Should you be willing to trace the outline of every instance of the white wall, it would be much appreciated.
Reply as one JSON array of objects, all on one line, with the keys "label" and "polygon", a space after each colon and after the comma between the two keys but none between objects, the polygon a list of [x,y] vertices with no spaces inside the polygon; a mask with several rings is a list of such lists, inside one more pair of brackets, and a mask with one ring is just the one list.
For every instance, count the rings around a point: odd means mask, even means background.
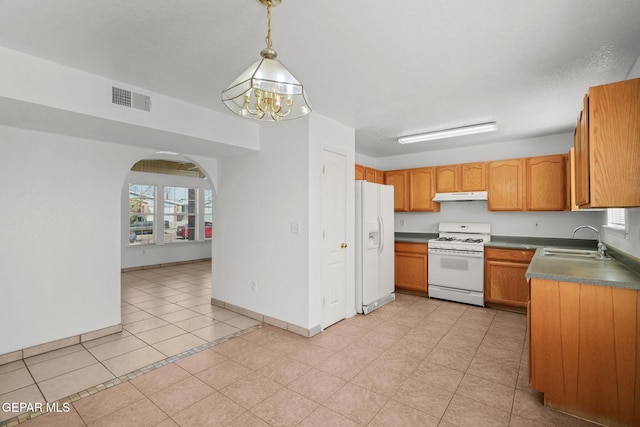
[{"label": "white wall", "polygon": [[[322,292],[320,279],[321,239],[320,197],[322,149],[329,149],[346,154],[348,165],[347,174],[347,238],[353,243],[354,227],[354,190],[353,186],[354,130],[315,113],[309,117],[279,124],[266,123],[261,128],[261,152],[228,157],[219,160],[219,189],[214,198],[213,283],[213,298],[307,329],[317,328],[322,319]],[[347,268],[348,280],[348,292],[354,293],[353,252]],[[301,224],[301,234],[294,234],[291,230],[291,223]],[[355,303],[353,295],[347,305],[348,314],[355,311]],[[254,281],[258,283],[256,292],[251,289]]]},{"label": "white wall", "polygon": [[[606,221],[606,214],[602,211],[572,212],[488,212],[487,207],[487,202],[449,202],[441,203],[441,211],[433,213],[395,213],[395,232],[437,232],[437,223],[442,222],[483,222],[490,223],[492,227],[491,235],[565,238],[571,238],[573,229],[580,225],[590,225],[600,229]],[[582,233],[576,237],[587,239],[595,239],[595,234]]]},{"label": "white wall", "polygon": [[[309,185],[308,162],[309,155],[308,120],[304,118],[293,121],[262,124],[260,134],[261,148],[259,152],[228,157],[219,160],[219,187],[213,201],[214,208],[213,249],[213,297],[218,299],[304,328],[308,328],[309,222]],[[291,223],[301,223],[301,234],[291,232]],[[252,282],[257,281],[257,291],[252,290]]]},{"label": "white wall", "polygon": [[125,146],[0,126],[0,179],[2,183],[0,219],[3,228],[0,249],[1,294],[0,310],[0,354],[115,325],[120,324],[120,204],[123,181],[134,159],[147,156],[148,151]]},{"label": "white wall", "polygon": [[[150,148],[155,151],[165,150],[211,157],[259,149],[258,126],[241,118],[217,112],[179,100],[107,79],[9,49],[0,46],[0,112],[0,124],[69,135]],[[151,96],[151,113],[113,105],[111,101],[111,87],[113,83],[121,87]]]}]

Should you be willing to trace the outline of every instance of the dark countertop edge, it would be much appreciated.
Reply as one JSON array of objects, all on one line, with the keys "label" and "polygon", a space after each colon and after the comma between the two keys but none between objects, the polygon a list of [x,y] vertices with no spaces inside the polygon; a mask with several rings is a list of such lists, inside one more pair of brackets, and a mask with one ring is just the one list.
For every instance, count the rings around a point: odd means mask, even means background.
[{"label": "dark countertop edge", "polygon": [[628,289],[640,291],[640,283],[625,282],[617,281],[610,281],[599,279],[594,279],[582,277],[567,276],[539,273],[534,273],[526,272],[525,277],[529,279],[533,278],[545,280],[586,284],[597,286],[601,286]]},{"label": "dark countertop edge", "polygon": [[408,243],[427,243],[430,239],[438,238],[438,233],[434,232],[432,233],[422,232],[395,232],[395,242]]},{"label": "dark countertop edge", "polygon": [[618,268],[623,269],[628,269],[636,275],[639,276],[637,281],[630,282],[626,281],[611,280],[600,278],[593,278],[586,275],[574,276],[576,275],[565,275],[557,273],[550,273],[538,272],[531,269],[535,266],[535,262],[538,258],[540,256],[537,250],[536,254],[532,260],[524,276],[528,279],[534,278],[546,280],[552,280],[564,282],[580,283],[598,286],[604,286],[628,289],[640,291],[640,273],[626,264],[611,256],[613,260],[608,262],[613,262],[617,264]]},{"label": "dark countertop edge", "polygon": [[493,236],[492,234],[490,242],[485,243],[485,247],[490,247],[510,249],[525,249],[534,250],[540,247],[552,246],[557,247],[581,248],[590,249],[596,249],[597,245],[597,240],[592,240],[565,238],[532,237],[520,236]]}]

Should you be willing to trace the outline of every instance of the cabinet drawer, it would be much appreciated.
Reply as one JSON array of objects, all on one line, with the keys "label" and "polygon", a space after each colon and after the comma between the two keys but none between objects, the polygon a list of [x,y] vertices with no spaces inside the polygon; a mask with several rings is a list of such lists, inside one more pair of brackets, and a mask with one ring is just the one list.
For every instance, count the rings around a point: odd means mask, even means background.
[{"label": "cabinet drawer", "polygon": [[535,252],[534,250],[501,249],[495,248],[485,248],[485,259],[493,259],[506,260],[517,261],[530,262]]},{"label": "cabinet drawer", "polygon": [[423,254],[427,254],[427,244],[419,243],[414,243],[397,242],[395,245],[395,252],[410,253]]}]

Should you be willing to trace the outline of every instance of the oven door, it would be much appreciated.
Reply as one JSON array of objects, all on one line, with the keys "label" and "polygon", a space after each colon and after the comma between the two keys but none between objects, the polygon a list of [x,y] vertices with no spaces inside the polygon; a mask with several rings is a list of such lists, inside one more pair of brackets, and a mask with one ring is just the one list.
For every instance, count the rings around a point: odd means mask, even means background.
[{"label": "oven door", "polygon": [[443,249],[429,249],[428,254],[428,284],[476,292],[483,292],[484,288],[484,252],[472,252],[450,251]]}]

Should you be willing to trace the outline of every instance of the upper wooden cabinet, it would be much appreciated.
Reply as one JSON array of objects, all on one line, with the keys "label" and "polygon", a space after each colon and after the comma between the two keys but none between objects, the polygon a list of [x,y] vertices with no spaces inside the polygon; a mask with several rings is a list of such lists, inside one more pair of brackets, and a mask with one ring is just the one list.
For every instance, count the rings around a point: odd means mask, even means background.
[{"label": "upper wooden cabinet", "polygon": [[486,163],[482,162],[474,163],[461,164],[436,167],[436,192],[457,192],[482,191],[486,191]]},{"label": "upper wooden cabinet", "polygon": [[365,166],[356,164],[355,167],[355,180],[365,180],[371,182],[382,184],[386,183],[385,182],[384,175],[383,171],[372,168],[366,167]]},{"label": "upper wooden cabinet", "polygon": [[440,204],[432,201],[435,194],[435,168],[420,168],[401,170],[385,171],[385,180],[386,184],[394,186],[394,205],[395,211],[435,212],[440,210]]},{"label": "upper wooden cabinet", "polygon": [[542,156],[489,162],[488,209],[492,211],[562,211],[567,209],[566,194],[565,154],[560,155]]},{"label": "upper wooden cabinet", "polygon": [[562,211],[567,208],[566,195],[566,184],[565,155],[557,155],[526,158],[526,185],[525,189],[526,201],[526,210],[531,211]]},{"label": "upper wooden cabinet", "polygon": [[525,159],[510,159],[512,160],[493,161],[488,164],[489,185],[488,186],[488,209],[494,211],[520,211],[524,210],[524,201],[523,197],[524,185],[524,175]]},{"label": "upper wooden cabinet", "polygon": [[408,211],[408,189],[409,181],[408,177],[409,175],[408,170],[397,170],[393,171],[387,171],[384,173],[385,177],[385,184],[394,186],[394,211]]},{"label": "upper wooden cabinet", "polygon": [[575,149],[575,169],[576,203],[582,207],[640,207],[640,131],[640,79],[634,79],[590,88],[588,94],[585,98],[584,107],[574,139]]},{"label": "upper wooden cabinet", "polygon": [[454,192],[459,191],[460,185],[460,165],[450,165],[446,166],[440,166],[436,167],[436,192],[440,193],[443,192]]},{"label": "upper wooden cabinet", "polygon": [[469,191],[487,191],[486,178],[486,174],[487,166],[485,162],[479,162],[477,163],[469,163],[461,165],[461,184],[460,191],[466,192]]},{"label": "upper wooden cabinet", "polygon": [[440,211],[440,203],[432,201],[435,194],[436,181],[435,174],[435,168],[430,167],[426,168],[409,169],[409,211],[427,211],[431,212]]}]

